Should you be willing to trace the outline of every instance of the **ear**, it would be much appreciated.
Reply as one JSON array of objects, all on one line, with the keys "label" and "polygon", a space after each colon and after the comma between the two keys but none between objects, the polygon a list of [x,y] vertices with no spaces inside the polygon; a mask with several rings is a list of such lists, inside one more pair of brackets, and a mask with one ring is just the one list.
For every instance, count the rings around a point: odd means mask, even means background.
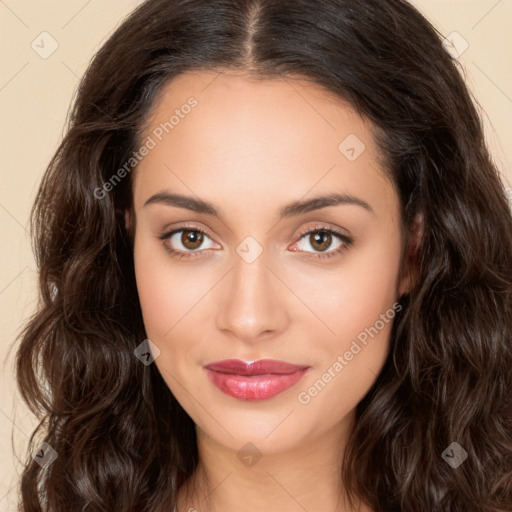
[{"label": "ear", "polygon": [[423,241],[424,227],[424,218],[423,214],[419,213],[415,217],[408,229],[408,244],[402,262],[401,277],[399,287],[399,298],[403,295],[409,294],[411,289],[413,289],[419,277],[419,249]]}]

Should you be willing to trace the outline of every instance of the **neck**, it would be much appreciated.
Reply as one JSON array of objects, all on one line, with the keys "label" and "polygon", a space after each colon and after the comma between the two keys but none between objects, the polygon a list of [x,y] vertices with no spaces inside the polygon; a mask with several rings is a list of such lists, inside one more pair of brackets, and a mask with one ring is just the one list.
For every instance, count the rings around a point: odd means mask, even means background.
[{"label": "neck", "polygon": [[244,447],[237,452],[217,443],[200,428],[196,426],[199,457],[200,461],[194,473],[178,492],[178,512],[267,512],[274,509],[283,512],[303,512],[307,510],[322,510],[326,512],[339,512],[370,511],[362,507],[354,508],[349,507],[341,481],[342,459],[348,436],[353,426],[354,419],[352,414],[332,430],[319,433],[320,428],[300,445],[287,452],[269,450],[264,453]]}]

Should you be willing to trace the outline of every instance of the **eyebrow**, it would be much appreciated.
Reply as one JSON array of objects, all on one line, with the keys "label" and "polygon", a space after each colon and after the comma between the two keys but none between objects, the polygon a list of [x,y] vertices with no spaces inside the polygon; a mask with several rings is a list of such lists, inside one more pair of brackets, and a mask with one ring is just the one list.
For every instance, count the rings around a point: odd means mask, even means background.
[{"label": "eyebrow", "polygon": [[[359,198],[346,194],[333,193],[333,194],[315,197],[307,200],[302,200],[291,202],[280,209],[279,214],[280,218],[282,219],[298,215],[331,206],[342,205],[356,205],[361,207],[374,214],[376,213],[367,202]],[[178,207],[190,210],[199,213],[220,217],[219,213],[212,203],[191,197],[163,191],[150,196],[143,205],[145,207],[151,204],[160,204]]]}]

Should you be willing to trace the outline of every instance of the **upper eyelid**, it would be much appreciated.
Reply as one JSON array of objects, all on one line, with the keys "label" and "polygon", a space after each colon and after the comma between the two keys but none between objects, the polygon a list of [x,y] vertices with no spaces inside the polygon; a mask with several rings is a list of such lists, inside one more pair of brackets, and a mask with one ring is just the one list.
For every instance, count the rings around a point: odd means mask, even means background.
[{"label": "upper eyelid", "polygon": [[188,230],[193,231],[197,231],[203,233],[207,236],[212,240],[214,239],[205,228],[201,228],[197,226],[180,225],[182,226],[179,226],[167,229],[164,229],[160,237],[158,238],[168,238],[178,232]]},{"label": "upper eyelid", "polygon": [[343,234],[341,229],[339,228],[330,227],[326,225],[319,225],[317,226],[309,227],[299,231],[298,236],[302,237],[312,232],[322,231],[326,231],[335,234],[336,236],[349,238],[349,234]]}]

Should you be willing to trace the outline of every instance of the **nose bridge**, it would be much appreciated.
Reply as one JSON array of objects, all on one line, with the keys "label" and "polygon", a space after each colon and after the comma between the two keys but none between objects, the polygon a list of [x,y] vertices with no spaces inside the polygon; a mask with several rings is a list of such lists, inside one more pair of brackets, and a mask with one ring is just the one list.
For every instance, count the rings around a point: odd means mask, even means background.
[{"label": "nose bridge", "polygon": [[220,291],[216,320],[218,329],[230,331],[236,338],[247,341],[256,341],[261,334],[278,331],[284,327],[286,320],[286,314],[283,301],[279,298],[282,292],[279,287],[275,277],[267,267],[268,263],[267,253],[262,251],[256,256],[250,240],[246,246],[243,241],[238,248],[233,260],[233,267]]}]

